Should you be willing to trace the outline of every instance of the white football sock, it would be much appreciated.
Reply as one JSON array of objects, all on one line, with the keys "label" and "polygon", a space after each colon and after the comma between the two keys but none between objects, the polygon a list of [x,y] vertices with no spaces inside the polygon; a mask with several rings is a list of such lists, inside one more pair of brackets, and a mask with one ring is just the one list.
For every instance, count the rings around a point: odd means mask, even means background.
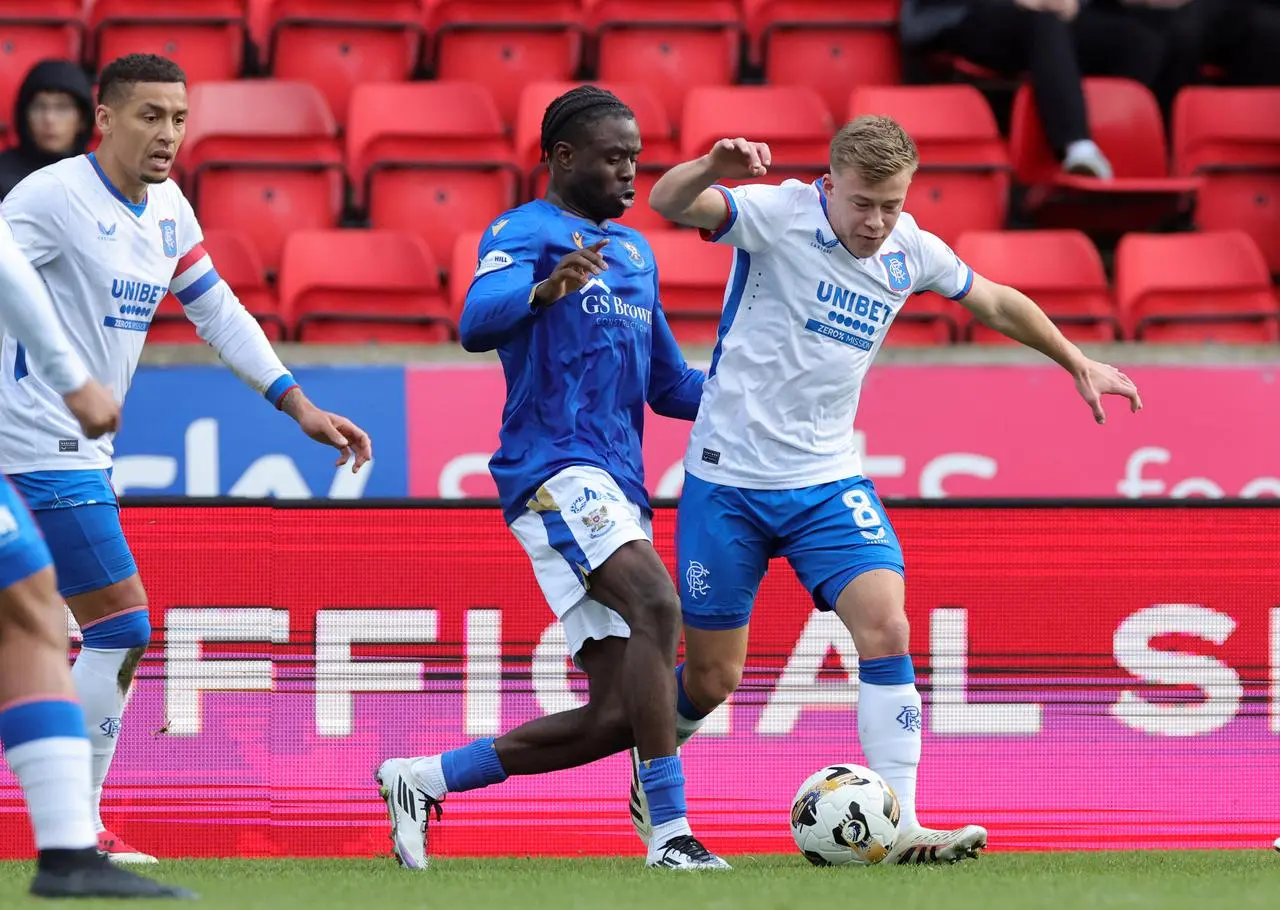
[{"label": "white football sock", "polygon": [[113,759],[121,729],[121,719],[127,699],[126,694],[120,691],[118,676],[130,649],[101,650],[83,647],[72,668],[72,675],[86,719],[86,727],[92,752],[91,791],[93,820],[97,833],[106,830],[101,818],[100,807],[103,784]]},{"label": "white football sock", "polygon": [[682,816],[654,826],[650,841],[650,853],[660,849],[672,838],[683,835],[691,835],[691,830],[686,816]]},{"label": "white football sock", "polygon": [[7,750],[5,756],[23,790],[33,829],[37,849],[86,849],[98,845],[91,817],[89,797],[90,783],[90,748],[88,740],[82,737],[51,737],[24,743]]},{"label": "white football sock", "polygon": [[705,722],[706,717],[695,720],[687,718],[677,712],[676,719],[677,741],[677,747],[681,746],[697,732]]},{"label": "white football sock", "polygon": [[916,816],[916,791],[918,767],[921,759],[922,701],[914,683],[891,685],[877,685],[859,681],[858,724],[860,743],[869,767],[887,781],[896,793],[901,809],[900,827],[905,830],[918,824]]},{"label": "white football sock", "polygon": [[411,762],[411,770],[415,777],[429,795],[436,799],[442,799],[447,795],[448,791],[440,755],[417,758]]}]

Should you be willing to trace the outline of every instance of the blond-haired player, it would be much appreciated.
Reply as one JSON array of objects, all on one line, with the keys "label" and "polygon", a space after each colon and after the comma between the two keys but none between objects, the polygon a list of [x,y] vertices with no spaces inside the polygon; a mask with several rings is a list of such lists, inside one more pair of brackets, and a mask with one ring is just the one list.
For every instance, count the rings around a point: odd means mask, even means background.
[{"label": "blond-haired player", "polygon": [[[787,557],[819,610],[834,610],[852,634],[859,656],[858,734],[867,763],[893,786],[902,804],[902,834],[887,861],[899,863],[953,862],[977,854],[988,838],[982,826],[937,831],[919,825],[915,803],[923,714],[909,650],[903,558],[894,530],[854,447],[853,426],[863,379],[896,316],[916,292],[935,291],[966,306],[981,322],[1050,357],[1065,369],[1101,424],[1103,395],[1123,395],[1135,411],[1142,405],[1133,382],[1111,366],[1088,359],[1025,294],[976,275],[943,241],[922,229],[904,209],[919,154],[902,126],[887,117],[863,116],[843,127],[830,144],[830,172],[812,184],[794,180],[726,189],[719,181],[764,178],[771,163],[767,145],[742,138],[720,140],[707,155],[674,167],[654,185],[649,204],[667,219],[702,229],[705,239],[736,248],[715,349],[684,464],[686,479],[679,510],[676,546],[687,659],[677,670],[680,738],[685,740],[738,686],[746,657],[751,606],[771,556]],[[633,792],[633,814],[642,837],[647,826],[643,801]]]}]

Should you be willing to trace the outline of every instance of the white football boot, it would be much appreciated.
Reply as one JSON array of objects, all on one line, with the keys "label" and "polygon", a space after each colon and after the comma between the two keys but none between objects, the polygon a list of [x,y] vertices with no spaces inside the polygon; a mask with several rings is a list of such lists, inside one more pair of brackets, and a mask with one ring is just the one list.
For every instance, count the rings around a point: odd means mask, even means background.
[{"label": "white football boot", "polygon": [[441,815],[441,801],[433,797],[420,785],[412,771],[412,762],[407,759],[390,759],[382,763],[375,774],[381,796],[387,807],[391,826],[390,837],[392,841],[394,854],[403,867],[413,870],[426,870],[429,864],[428,831],[430,814],[434,810],[437,821]]},{"label": "white football boot", "polygon": [[954,830],[938,830],[917,826],[901,831],[892,850],[883,862],[887,864],[951,864],[966,859],[976,858],[987,843],[987,830],[981,826],[970,825]]},{"label": "white football boot", "polygon": [[732,868],[726,861],[711,853],[692,834],[684,834],[669,838],[662,846],[650,846],[645,865],[650,868],[666,868],[689,871],[716,870],[728,870]]}]

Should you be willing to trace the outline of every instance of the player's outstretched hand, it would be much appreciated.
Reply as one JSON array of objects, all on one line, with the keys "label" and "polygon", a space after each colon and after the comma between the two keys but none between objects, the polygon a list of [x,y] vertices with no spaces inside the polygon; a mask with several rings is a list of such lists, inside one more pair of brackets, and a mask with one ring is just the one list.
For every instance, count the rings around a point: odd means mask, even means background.
[{"label": "player's outstretched hand", "polygon": [[1131,379],[1115,367],[1089,359],[1083,368],[1075,377],[1076,388],[1085,401],[1089,405],[1098,424],[1103,424],[1107,421],[1101,398],[1106,395],[1115,395],[1129,399],[1131,412],[1136,412],[1142,409],[1142,402],[1137,388]]},{"label": "player's outstretched hand", "polygon": [[764,177],[771,165],[771,153],[767,143],[755,142],[740,137],[735,139],[723,139],[717,142],[710,152],[712,169],[718,179],[740,179]]},{"label": "player's outstretched hand", "polygon": [[610,240],[604,239],[584,249],[573,251],[561,259],[549,277],[538,285],[534,295],[534,301],[541,306],[546,306],[579,289],[589,281],[592,276],[598,275],[609,267],[600,252]]},{"label": "player's outstretched hand", "polygon": [[119,431],[121,417],[120,406],[108,389],[95,380],[91,379],[80,388],[63,396],[63,400],[72,414],[78,421],[86,437],[95,439],[109,432]]},{"label": "player's outstretched hand", "polygon": [[317,442],[334,447],[340,454],[334,466],[345,465],[354,458],[352,473],[358,473],[361,467],[372,459],[372,445],[370,435],[344,416],[317,408],[302,393],[300,389],[295,388],[288,393],[283,403],[283,410],[294,418],[304,433]]}]

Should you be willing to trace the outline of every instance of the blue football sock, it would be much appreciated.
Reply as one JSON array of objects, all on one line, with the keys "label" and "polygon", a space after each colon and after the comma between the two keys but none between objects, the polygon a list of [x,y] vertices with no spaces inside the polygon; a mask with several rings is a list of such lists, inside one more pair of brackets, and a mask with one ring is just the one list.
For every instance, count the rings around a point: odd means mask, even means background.
[{"label": "blue football sock", "polygon": [[440,757],[445,783],[449,792],[461,792],[482,788],[505,780],[507,775],[496,752],[493,738],[476,739],[465,746],[443,753]]},{"label": "blue football sock", "polygon": [[667,756],[640,762],[639,772],[640,781],[649,806],[652,824],[656,826],[684,817],[687,813],[684,786],[685,782],[680,758],[676,756]]}]

